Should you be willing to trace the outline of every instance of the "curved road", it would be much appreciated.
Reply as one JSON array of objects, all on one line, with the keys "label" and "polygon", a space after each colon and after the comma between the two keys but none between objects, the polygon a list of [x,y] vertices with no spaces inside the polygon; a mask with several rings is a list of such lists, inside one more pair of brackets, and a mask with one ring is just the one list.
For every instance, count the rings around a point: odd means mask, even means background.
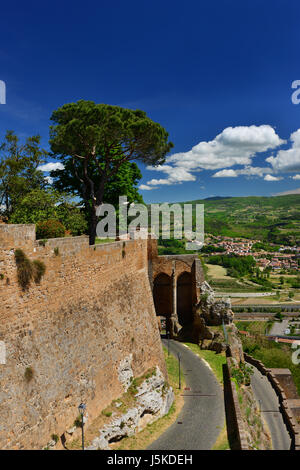
[{"label": "curved road", "polygon": [[[197,356],[182,344],[170,339],[170,353],[176,356],[179,352],[181,356],[181,363],[186,384],[186,388],[190,387],[190,390],[182,390],[184,397],[184,405],[175,423],[168,428],[161,436],[148,447],[149,450],[210,450],[215,443],[224,425],[225,419],[224,402],[223,391],[216,378],[207,365]],[[167,341],[163,341],[166,346]]]},{"label": "curved road", "polygon": [[289,450],[291,445],[291,440],[284,423],[282,415],[279,409],[280,406],[278,398],[267,377],[261,374],[258,369],[253,366],[254,373],[251,378],[251,384],[256,398],[258,402],[264,418],[268,426],[271,433],[273,450]]}]

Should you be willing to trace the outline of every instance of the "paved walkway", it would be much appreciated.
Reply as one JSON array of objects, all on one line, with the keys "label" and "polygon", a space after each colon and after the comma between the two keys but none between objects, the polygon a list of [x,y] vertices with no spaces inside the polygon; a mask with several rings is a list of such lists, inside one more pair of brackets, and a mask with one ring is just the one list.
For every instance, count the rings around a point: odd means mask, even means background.
[{"label": "paved walkway", "polygon": [[284,423],[282,415],[279,410],[279,400],[267,377],[262,375],[258,370],[258,369],[252,366],[254,370],[254,373],[251,378],[251,383],[254,393],[262,412],[263,417],[267,424],[271,433],[273,450],[289,450],[291,445],[291,440]]},{"label": "paved walkway", "polygon": [[184,377],[185,375],[186,386],[191,390],[183,390],[184,400],[184,405],[182,410],[175,423],[168,428],[161,436],[147,448],[151,450],[210,450],[215,443],[225,423],[225,416],[223,391],[214,375],[206,364],[197,356],[182,344],[176,341],[170,340],[170,352],[175,356],[180,353]]}]

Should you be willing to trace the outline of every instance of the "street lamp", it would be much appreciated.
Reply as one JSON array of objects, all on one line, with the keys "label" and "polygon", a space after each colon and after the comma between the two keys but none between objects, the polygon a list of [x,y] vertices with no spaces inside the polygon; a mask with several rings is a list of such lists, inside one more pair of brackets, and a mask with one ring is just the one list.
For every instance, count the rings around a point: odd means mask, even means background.
[{"label": "street lamp", "polygon": [[179,353],[176,355],[178,355],[179,371],[179,389],[181,389],[181,364],[180,360],[181,362],[181,357]]},{"label": "street lamp", "polygon": [[84,414],[86,409],[86,405],[83,403],[82,403],[78,406],[78,410],[81,416],[81,420],[82,434],[82,450],[84,450]]}]

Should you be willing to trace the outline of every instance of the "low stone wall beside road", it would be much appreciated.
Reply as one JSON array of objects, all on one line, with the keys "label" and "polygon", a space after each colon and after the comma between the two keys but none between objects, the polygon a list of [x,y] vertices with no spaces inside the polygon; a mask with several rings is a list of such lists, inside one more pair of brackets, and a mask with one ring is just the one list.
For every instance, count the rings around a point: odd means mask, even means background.
[{"label": "low stone wall beside road", "polygon": [[264,364],[260,361],[245,353],[244,354],[245,360],[250,364],[256,367],[261,373],[267,377],[271,384],[279,399],[282,414],[288,430],[292,439],[292,446],[293,450],[300,450],[300,427],[296,420],[300,415],[300,397],[295,395],[296,388],[289,369],[274,369],[266,368]]},{"label": "low stone wall beside road", "polygon": [[232,358],[227,357],[227,364],[223,366],[225,400],[226,418],[228,437],[230,444],[231,450],[250,450],[249,446],[247,442],[247,435],[242,417],[241,411],[237,394],[235,383],[231,380],[231,376]]}]

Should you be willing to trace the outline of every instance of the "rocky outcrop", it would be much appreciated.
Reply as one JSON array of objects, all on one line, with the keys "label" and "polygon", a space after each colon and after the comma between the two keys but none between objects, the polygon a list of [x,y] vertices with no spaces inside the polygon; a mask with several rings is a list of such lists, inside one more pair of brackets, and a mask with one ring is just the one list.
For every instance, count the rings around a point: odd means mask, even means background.
[{"label": "rocky outcrop", "polygon": [[172,388],[167,384],[163,375],[157,366],[155,372],[151,377],[146,378],[138,388],[134,396],[135,400],[135,406],[131,407],[127,412],[120,416],[113,418],[110,423],[105,425],[99,431],[99,436],[94,439],[87,450],[110,450],[109,444],[121,440],[122,438],[130,436],[143,429],[148,424],[167,414],[174,400],[174,394]]},{"label": "rocky outcrop", "polygon": [[232,324],[228,332],[229,340],[228,353],[229,357],[230,355],[237,366],[239,363],[244,361],[244,356],[242,343],[238,337],[238,330],[234,324]]},{"label": "rocky outcrop", "polygon": [[231,324],[233,320],[233,313],[231,307],[230,298],[226,299],[216,300],[214,295],[214,291],[206,281],[202,283],[200,288],[201,294],[201,298],[198,307],[200,310],[200,314],[205,320],[206,325],[211,326],[216,326],[224,324]]},{"label": "rocky outcrop", "polygon": [[180,341],[191,341],[199,345],[203,349],[208,349],[213,350],[219,353],[226,350],[227,347],[222,328],[216,329],[210,327],[221,327],[223,324],[232,326],[233,314],[231,307],[230,299],[215,300],[214,291],[207,282],[203,282],[200,286],[201,296],[200,302],[195,306],[193,323],[182,328],[177,336]]},{"label": "rocky outcrop", "polygon": [[118,378],[124,387],[125,391],[127,391],[131,383],[133,377],[133,373],[131,365],[132,361],[132,354],[130,354],[130,355],[124,358],[120,363],[118,370]]}]

